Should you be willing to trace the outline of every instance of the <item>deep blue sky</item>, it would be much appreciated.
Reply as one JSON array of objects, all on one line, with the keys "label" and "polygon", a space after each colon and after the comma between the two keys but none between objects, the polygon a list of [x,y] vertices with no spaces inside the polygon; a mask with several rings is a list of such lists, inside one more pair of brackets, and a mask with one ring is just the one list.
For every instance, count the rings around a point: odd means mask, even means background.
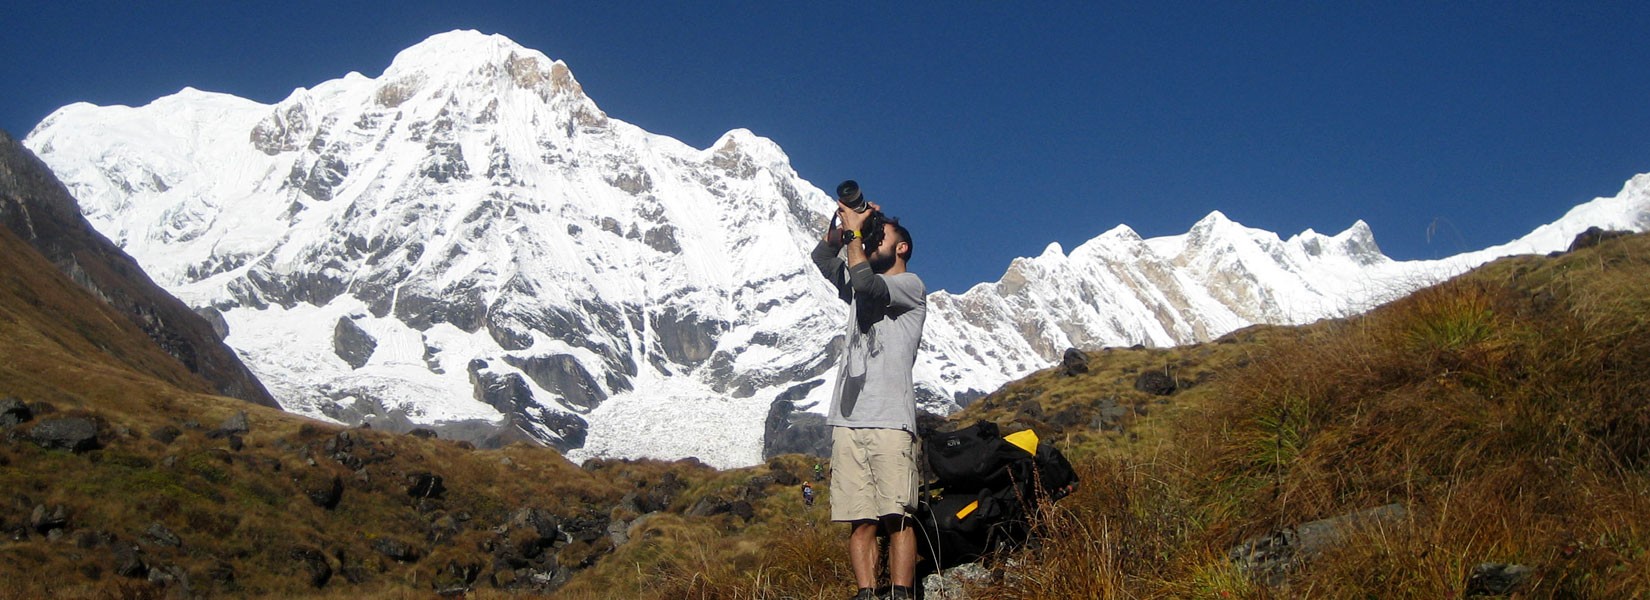
[{"label": "deep blue sky", "polygon": [[1364,218],[1387,253],[1398,259],[1434,258],[1508,241],[1594,197],[1614,195],[1633,174],[1650,171],[1650,2],[1362,2],[900,3],[790,2],[386,3],[390,8],[351,2],[27,2],[0,6],[0,127],[21,138],[53,109],[72,102],[140,105],[188,86],[270,102],[353,70],[377,77],[398,51],[435,33],[462,28],[502,34],[569,64],[589,95],[611,116],[703,148],[728,129],[746,127],[784,147],[801,175],[825,190],[850,177],[912,228],[918,250],[912,265],[934,289],[958,290],[998,278],[1012,257],[1037,255],[1051,241],[1070,248],[1122,222],[1148,237],[1181,233],[1212,210],[1285,237],[1308,228],[1332,234]]}]

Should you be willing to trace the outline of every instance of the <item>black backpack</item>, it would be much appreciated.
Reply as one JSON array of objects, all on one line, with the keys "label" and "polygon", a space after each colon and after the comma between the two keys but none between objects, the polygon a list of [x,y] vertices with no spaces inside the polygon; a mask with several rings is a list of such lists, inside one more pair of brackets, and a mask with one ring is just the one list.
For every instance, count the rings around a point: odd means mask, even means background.
[{"label": "black backpack", "polygon": [[929,495],[916,511],[918,552],[928,560],[921,562],[923,573],[971,562],[999,549],[1023,544],[1030,535],[1029,521],[1041,499],[1058,500],[1074,491],[1079,479],[1063,454],[1049,442],[1039,440],[1032,453],[1001,436],[995,423],[980,421],[969,427],[950,432],[929,434],[923,445],[934,480],[929,487]]}]

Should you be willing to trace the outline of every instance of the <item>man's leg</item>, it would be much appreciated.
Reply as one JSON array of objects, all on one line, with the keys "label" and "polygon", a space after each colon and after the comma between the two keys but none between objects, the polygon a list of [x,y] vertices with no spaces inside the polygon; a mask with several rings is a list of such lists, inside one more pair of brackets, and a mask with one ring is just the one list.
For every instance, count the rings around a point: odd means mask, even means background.
[{"label": "man's leg", "polygon": [[891,584],[896,586],[913,587],[916,558],[916,543],[912,520],[905,516],[888,515],[884,517],[882,522],[890,537],[889,550],[889,567]]},{"label": "man's leg", "polygon": [[856,521],[851,524],[852,529],[849,542],[849,550],[851,565],[854,572],[857,588],[875,588],[878,563],[878,548],[877,537],[878,525],[876,521]]}]

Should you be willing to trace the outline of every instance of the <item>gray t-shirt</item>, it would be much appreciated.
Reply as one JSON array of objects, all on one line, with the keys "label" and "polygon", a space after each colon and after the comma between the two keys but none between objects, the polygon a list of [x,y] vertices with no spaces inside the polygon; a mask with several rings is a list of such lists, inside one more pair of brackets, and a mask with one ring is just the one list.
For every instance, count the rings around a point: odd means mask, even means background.
[{"label": "gray t-shirt", "polygon": [[899,429],[916,432],[916,405],[912,372],[926,317],[926,287],[918,276],[909,272],[890,276],[875,274],[867,262],[847,270],[838,250],[822,241],[813,251],[812,258],[822,273],[837,289],[841,298],[851,304],[847,328],[847,341],[826,424],[846,427]]}]

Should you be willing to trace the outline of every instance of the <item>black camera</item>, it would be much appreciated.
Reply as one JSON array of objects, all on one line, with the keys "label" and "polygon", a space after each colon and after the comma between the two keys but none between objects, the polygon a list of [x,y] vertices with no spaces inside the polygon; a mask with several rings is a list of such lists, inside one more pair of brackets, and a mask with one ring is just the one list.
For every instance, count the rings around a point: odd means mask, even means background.
[{"label": "black camera", "polygon": [[857,182],[853,180],[845,180],[836,187],[837,200],[857,212],[864,212],[868,207],[867,200],[863,195]]},{"label": "black camera", "polygon": [[884,236],[884,224],[886,220],[883,214],[877,210],[871,210],[868,201],[862,192],[858,183],[853,180],[845,180],[836,187],[837,200],[854,211],[859,212],[871,211],[864,223],[863,228],[860,233],[864,250],[867,254],[873,253],[880,244]]}]

